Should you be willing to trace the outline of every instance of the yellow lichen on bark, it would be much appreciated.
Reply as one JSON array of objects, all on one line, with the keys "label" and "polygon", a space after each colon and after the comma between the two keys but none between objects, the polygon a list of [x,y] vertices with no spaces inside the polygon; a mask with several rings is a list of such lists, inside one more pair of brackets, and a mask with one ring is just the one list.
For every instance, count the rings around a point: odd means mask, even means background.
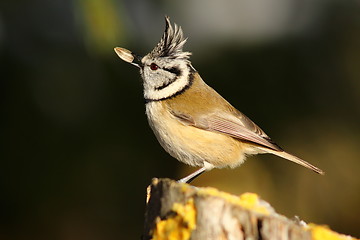
[{"label": "yellow lichen on bark", "polygon": [[355,240],[357,239],[350,236],[349,236],[337,233],[333,231],[326,226],[318,225],[314,224],[310,224],[308,225],[310,232],[311,230],[312,239],[315,240]]},{"label": "yellow lichen on bark", "polygon": [[263,200],[255,193],[245,193],[239,196],[220,191],[214,188],[198,188],[166,179],[160,180],[154,179],[153,184],[149,186],[147,200],[148,208],[145,221],[146,227],[144,231],[143,239],[168,240],[210,239],[291,239],[324,240],[356,240],[356,238],[337,233],[324,226],[291,220],[277,213],[268,203]]},{"label": "yellow lichen on bark", "polygon": [[251,210],[261,214],[268,215],[273,211],[271,207],[263,201],[261,200],[257,194],[253,193],[245,193],[239,196],[232,195],[228,193],[220,191],[214,188],[211,188],[207,187],[209,188],[204,188],[199,190],[198,193],[201,195],[207,195],[214,196],[222,198],[231,203],[234,204],[238,205],[249,210]]},{"label": "yellow lichen on bark", "polygon": [[240,205],[247,209],[253,210],[260,213],[267,215],[271,213],[270,212],[269,205],[264,205],[264,203],[261,203],[260,199],[258,195],[254,193],[245,193],[241,195],[240,194],[239,203]]},{"label": "yellow lichen on bark", "polygon": [[172,216],[166,219],[162,220],[159,219],[155,227],[153,234],[153,240],[186,240],[190,239],[191,233],[196,227],[196,211],[193,200],[194,199],[190,199],[186,204],[174,203],[172,210],[174,212],[174,216]]}]

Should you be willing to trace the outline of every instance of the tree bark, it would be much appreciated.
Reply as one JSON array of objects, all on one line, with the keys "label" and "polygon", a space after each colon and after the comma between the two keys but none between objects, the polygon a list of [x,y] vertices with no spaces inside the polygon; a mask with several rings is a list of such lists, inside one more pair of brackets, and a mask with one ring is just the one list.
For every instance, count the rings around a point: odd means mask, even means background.
[{"label": "tree bark", "polygon": [[266,202],[260,199],[256,194],[246,193],[239,196],[235,196],[218,190],[213,188],[197,188],[192,186],[167,179],[156,179],[156,177],[148,188],[144,230],[142,240],[152,239],[157,240],[183,240],[187,239],[198,240],[220,240],[257,239],[268,240],[279,239],[283,240],[326,239],[353,239],[350,237],[335,233],[326,227],[313,224],[307,224],[297,219],[289,219],[276,213],[272,207]]}]

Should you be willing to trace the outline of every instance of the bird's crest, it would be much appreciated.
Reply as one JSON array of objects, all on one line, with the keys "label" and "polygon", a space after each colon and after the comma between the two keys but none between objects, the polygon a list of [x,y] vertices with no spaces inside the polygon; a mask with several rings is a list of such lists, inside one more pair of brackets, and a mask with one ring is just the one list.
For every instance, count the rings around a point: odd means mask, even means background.
[{"label": "bird's crest", "polygon": [[166,24],[164,33],[160,41],[155,48],[151,51],[149,55],[152,57],[156,57],[177,58],[188,60],[191,53],[189,52],[183,52],[183,47],[187,40],[188,39],[184,38],[182,29],[176,24],[174,24],[174,29],[172,26],[170,22],[170,18],[167,16],[165,16],[165,22]]}]

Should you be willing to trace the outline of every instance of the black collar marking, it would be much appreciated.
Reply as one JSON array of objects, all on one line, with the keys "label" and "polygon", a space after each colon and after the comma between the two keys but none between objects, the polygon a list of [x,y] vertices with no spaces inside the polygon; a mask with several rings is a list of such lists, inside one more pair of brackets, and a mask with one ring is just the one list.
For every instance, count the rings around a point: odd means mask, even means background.
[{"label": "black collar marking", "polygon": [[[170,99],[182,94],[183,93],[193,84],[194,79],[194,75],[196,71],[190,71],[189,78],[189,80],[187,84],[181,89],[172,95],[170,96],[158,99],[144,99],[146,104],[150,102],[162,101],[168,99]],[[172,81],[168,84],[170,84],[174,81]]]}]

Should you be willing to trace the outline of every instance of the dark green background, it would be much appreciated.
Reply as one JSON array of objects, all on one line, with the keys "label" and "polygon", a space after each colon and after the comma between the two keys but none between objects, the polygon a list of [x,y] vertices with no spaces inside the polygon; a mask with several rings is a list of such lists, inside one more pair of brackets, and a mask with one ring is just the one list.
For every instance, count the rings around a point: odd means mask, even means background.
[{"label": "dark green background", "polygon": [[[163,15],[181,15],[166,1],[150,1],[152,16],[150,22],[134,17],[132,10],[144,8],[143,1],[134,1],[130,9],[130,1],[48,1],[44,0],[18,1],[2,0],[0,4],[0,62],[1,76],[0,87],[1,107],[0,134],[1,138],[0,167],[0,239],[139,239],[141,235],[145,202],[145,190],[152,177],[181,178],[194,169],[179,163],[162,150],[148,126],[144,112],[141,81],[137,69],[121,61],[113,51],[113,47],[121,46],[141,54],[148,53],[160,38],[164,28]],[[189,43],[185,48],[193,53],[192,62],[203,78],[236,107],[257,123],[282,147],[325,170],[326,175],[322,176],[273,156],[253,156],[241,167],[234,170],[212,170],[192,183],[198,186],[212,186],[232,193],[255,192],[274,206],[278,212],[290,217],[297,215],[306,221],[329,225],[334,230],[360,237],[360,181],[359,177],[360,165],[360,7],[357,1],[329,1],[315,31],[297,36],[286,36],[270,41],[262,41],[252,44],[234,41],[204,45],[191,43],[192,37],[199,38],[201,29],[188,35],[184,26],[185,35],[189,37]],[[140,25],[150,34],[139,35]],[[180,18],[172,16],[172,20],[182,25]]]}]

